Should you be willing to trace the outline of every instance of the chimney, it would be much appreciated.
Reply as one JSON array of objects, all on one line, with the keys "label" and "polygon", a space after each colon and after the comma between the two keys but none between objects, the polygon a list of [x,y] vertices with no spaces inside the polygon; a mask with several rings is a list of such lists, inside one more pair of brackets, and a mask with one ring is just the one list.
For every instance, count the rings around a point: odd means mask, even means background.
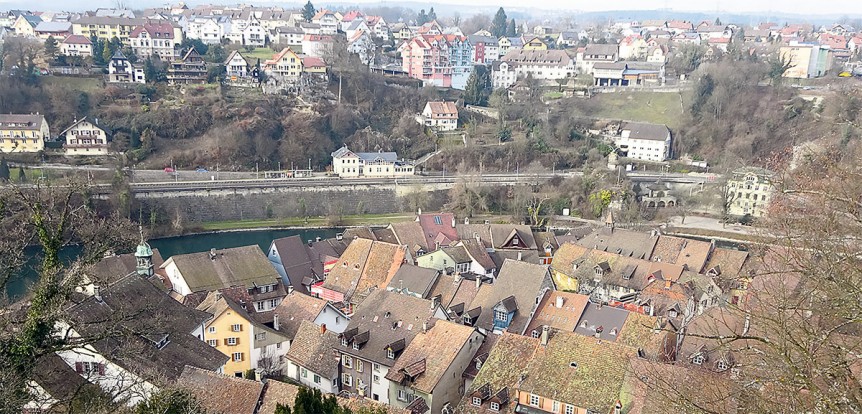
[{"label": "chimney", "polygon": [[96,301],[101,303],[103,300],[101,293],[101,287],[97,285],[93,287],[94,293],[94,297]]},{"label": "chimney", "polygon": [[541,345],[546,346],[547,346],[549,338],[549,326],[545,325],[543,325],[541,335]]},{"label": "chimney", "polygon": [[215,248],[211,248],[209,253],[211,261],[216,259],[216,250]]},{"label": "chimney", "polygon": [[439,297],[435,296],[431,298],[431,304],[430,309],[433,310],[437,307],[438,303],[438,298]]},{"label": "chimney", "polygon": [[428,330],[428,324],[427,322],[423,322],[422,326],[422,330],[423,332],[427,332]]},{"label": "chimney", "polygon": [[564,302],[564,298],[561,296],[557,296],[556,301],[556,307],[561,309],[562,307],[563,309]]},{"label": "chimney", "polygon": [[418,207],[417,214],[417,215],[421,215],[422,213],[421,206],[419,209]]},{"label": "chimney", "polygon": [[276,313],[274,313],[273,316],[273,329],[278,330],[280,330],[280,324],[279,315]]},{"label": "chimney", "polygon": [[327,327],[325,323],[320,325],[320,331],[321,335],[325,334],[327,330]]},{"label": "chimney", "polygon": [[319,236],[315,238],[316,243],[317,242],[320,242],[321,241],[321,237]]},{"label": "chimney", "polygon": [[747,335],[748,332],[750,328],[750,315],[746,314],[744,322],[744,325],[742,335]]},{"label": "chimney", "polygon": [[465,225],[469,225],[470,223],[469,217],[465,217],[464,219],[464,223]]},{"label": "chimney", "polygon": [[343,233],[337,233],[336,236],[336,240],[338,241],[342,241],[343,239]]},{"label": "chimney", "polygon": [[288,285],[287,288],[287,293],[290,294],[294,291],[294,287],[292,285]]},{"label": "chimney", "polygon": [[215,294],[215,298],[216,300],[220,300],[222,298],[222,294],[221,291],[216,291]]},{"label": "chimney", "polygon": [[456,219],[453,214],[452,223],[452,228],[456,228]]},{"label": "chimney", "polygon": [[518,251],[517,261],[518,259],[518,261],[522,261],[522,252],[520,251]]},{"label": "chimney", "polygon": [[665,290],[670,290],[672,283],[670,280],[666,280],[668,281],[665,281]]},{"label": "chimney", "polygon": [[307,240],[307,245],[308,247],[312,247],[312,245],[313,241],[310,239]]},{"label": "chimney", "polygon": [[480,288],[481,284],[481,277],[478,275],[476,275],[476,289],[478,290]]}]

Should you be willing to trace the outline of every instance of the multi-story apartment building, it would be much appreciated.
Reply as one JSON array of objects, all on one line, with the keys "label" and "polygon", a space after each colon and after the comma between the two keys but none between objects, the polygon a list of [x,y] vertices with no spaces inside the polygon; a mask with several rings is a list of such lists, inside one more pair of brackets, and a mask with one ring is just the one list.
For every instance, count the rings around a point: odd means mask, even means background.
[{"label": "multi-story apartment building", "polygon": [[337,33],[340,26],[340,14],[330,11],[324,9],[319,11],[312,19],[311,22],[320,25],[320,33],[326,35],[333,35]]},{"label": "multi-story apartment building", "polygon": [[65,142],[64,148],[66,155],[107,155],[109,146],[106,132],[93,122],[90,122],[86,117],[76,121],[59,135]]},{"label": "multi-story apartment building", "polygon": [[[116,36],[123,44],[128,44],[129,37],[136,27],[149,23],[148,19],[144,19],[121,17],[108,17],[84,16],[72,22],[72,28],[73,34],[84,36],[88,38],[95,36],[100,39],[105,40],[109,40]],[[182,28],[178,25],[172,25],[174,33],[173,39],[182,39]]]},{"label": "multi-story apartment building", "polygon": [[206,44],[219,44],[231,31],[231,18],[228,16],[206,16],[192,18],[186,23],[185,34],[188,39],[197,39]]},{"label": "multi-story apartment building", "polygon": [[117,50],[108,63],[108,68],[109,72],[108,77],[108,82],[113,83],[145,83],[146,81],[144,69],[142,65],[136,65],[131,63],[120,50]]},{"label": "multi-story apartment building", "polygon": [[755,217],[763,217],[766,211],[774,189],[772,182],[773,172],[759,168],[749,167],[734,171],[726,186],[727,196],[730,202],[728,214],[735,216],[742,216],[749,215]]},{"label": "multi-story apartment building", "polygon": [[661,162],[671,157],[671,132],[665,125],[631,122],[625,122],[620,125],[619,133],[612,138],[615,145],[628,157],[648,161]]},{"label": "multi-story apartment building", "polygon": [[129,36],[129,42],[132,49],[138,57],[144,59],[154,56],[158,56],[161,60],[168,61],[173,60],[175,51],[174,50],[181,42],[183,38],[176,38],[174,28],[172,24],[164,21],[152,21],[136,27]]},{"label": "multi-story apartment building", "polygon": [[0,114],[0,152],[6,153],[37,152],[44,150],[44,141],[50,137],[49,126],[43,115],[35,114]]},{"label": "multi-story apartment building", "polygon": [[779,51],[779,56],[791,66],[784,72],[783,77],[804,79],[824,76],[832,66],[833,56],[833,51],[827,46],[816,44],[811,44],[792,42],[787,46],[782,46]]},{"label": "multi-story apartment building", "polygon": [[390,403],[391,387],[387,374],[396,363],[401,355],[419,333],[427,330],[433,323],[435,319],[446,319],[446,314],[436,301],[427,300],[380,289],[371,292],[351,319],[347,328],[340,336],[340,343],[335,347],[341,357],[340,372],[340,390],[369,398],[384,403]]},{"label": "multi-story apartment building", "polygon": [[289,48],[285,48],[274,57],[274,58],[265,62],[264,69],[268,75],[274,76],[284,81],[298,81],[302,72],[302,59],[294,52]]},{"label": "multi-story apartment building", "polygon": [[450,87],[463,90],[473,69],[473,46],[465,35],[420,35],[404,43],[399,49],[402,59],[402,69],[411,77],[423,80],[424,83],[440,87]]},{"label": "multi-story apartment building", "polygon": [[201,55],[192,47],[183,55],[182,59],[172,61],[167,72],[167,79],[170,84],[204,84],[207,80],[207,69],[206,64]]},{"label": "multi-story apartment building", "polygon": [[573,76],[574,72],[573,61],[565,51],[559,50],[535,50],[515,49],[509,51],[501,60],[499,64],[495,63],[492,68],[492,83],[495,88],[507,88],[515,83],[520,78],[531,76],[535,79],[545,79],[556,80],[563,79]]}]

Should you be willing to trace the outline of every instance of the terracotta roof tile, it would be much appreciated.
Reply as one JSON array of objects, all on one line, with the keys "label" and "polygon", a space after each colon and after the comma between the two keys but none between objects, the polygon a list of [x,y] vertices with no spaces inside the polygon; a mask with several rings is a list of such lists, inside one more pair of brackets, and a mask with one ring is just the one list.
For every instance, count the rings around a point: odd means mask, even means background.
[{"label": "terracotta roof tile", "polygon": [[[386,378],[399,383],[403,383],[406,374],[415,374],[410,387],[428,394],[433,392],[442,377],[452,364],[462,349],[471,345],[472,342],[477,340],[482,341],[480,337],[474,338],[474,333],[479,336],[474,328],[443,320],[436,322],[434,326],[427,331],[417,335],[395,363],[388,371]],[[410,372],[409,368],[418,362],[420,369]],[[414,373],[421,371],[418,375]]]},{"label": "terracotta roof tile", "polygon": [[278,404],[293,406],[297,394],[299,390],[298,386],[270,379],[269,379],[266,384],[261,401],[261,405],[257,414],[275,414],[276,410]]},{"label": "terracotta roof tile", "polygon": [[211,371],[204,370],[187,365],[177,380],[177,386],[189,390],[208,413],[217,414],[255,414],[258,402],[264,387],[262,383],[254,381],[232,377],[228,377]]},{"label": "terracotta roof tile", "polygon": [[338,375],[338,369],[339,359],[334,356],[336,352],[335,347],[340,341],[337,334],[331,331],[325,330],[311,322],[303,320],[286,356],[290,360],[303,367],[330,380],[336,379]]},{"label": "terracotta roof tile", "polygon": [[508,328],[510,332],[522,333],[529,322],[532,310],[536,307],[538,300],[544,293],[544,289],[553,289],[553,283],[550,278],[547,266],[510,260],[506,260],[501,267],[499,274],[493,284],[483,284],[468,308],[469,309],[480,307],[482,311],[475,326],[489,330],[493,329],[493,308],[504,299],[513,296],[518,308]]},{"label": "terracotta roof tile", "polygon": [[[589,301],[587,296],[574,293],[559,291],[549,291],[543,298],[536,310],[533,318],[530,322],[525,332],[529,336],[533,330],[541,331],[543,326],[548,326],[554,329],[569,332],[574,331]],[[562,304],[562,307],[558,307],[557,304]]]}]

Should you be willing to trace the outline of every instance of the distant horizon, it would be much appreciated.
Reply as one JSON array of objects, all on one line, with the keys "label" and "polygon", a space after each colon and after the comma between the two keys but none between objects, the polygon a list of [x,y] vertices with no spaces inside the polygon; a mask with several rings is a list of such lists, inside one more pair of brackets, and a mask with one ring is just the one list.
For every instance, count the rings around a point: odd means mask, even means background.
[{"label": "distant horizon", "polygon": [[[442,6],[448,9],[454,6],[461,6],[467,9],[494,8],[501,6],[522,12],[533,10],[538,12],[559,10],[577,13],[613,13],[658,11],[685,14],[698,13],[714,15],[741,14],[751,15],[776,16],[786,15],[811,16],[815,18],[832,17],[860,18],[862,10],[858,8],[858,2],[845,1],[817,2],[788,1],[783,3],[784,8],[776,11],[773,0],[733,0],[698,2],[702,7],[693,7],[692,1],[676,0],[648,1],[626,0],[617,0],[609,10],[606,3],[598,2],[580,2],[561,0],[546,0],[537,5],[525,7],[524,3],[512,0],[475,0],[469,4],[447,0],[430,3],[415,1],[383,1],[373,0],[323,1],[312,1],[318,8],[326,5],[343,6],[349,5],[403,7],[415,9],[426,7]],[[82,11],[116,7],[117,0],[44,0],[40,1],[0,0],[0,10],[16,9],[20,8],[36,11]],[[258,6],[280,6],[290,8],[302,7],[304,1],[289,2],[274,0],[247,0],[193,1],[184,2],[190,7],[203,4],[228,5],[241,3]],[[127,3],[128,8],[139,9],[163,6],[167,4],[176,4],[180,1],[143,0],[134,2],[134,6]]]}]

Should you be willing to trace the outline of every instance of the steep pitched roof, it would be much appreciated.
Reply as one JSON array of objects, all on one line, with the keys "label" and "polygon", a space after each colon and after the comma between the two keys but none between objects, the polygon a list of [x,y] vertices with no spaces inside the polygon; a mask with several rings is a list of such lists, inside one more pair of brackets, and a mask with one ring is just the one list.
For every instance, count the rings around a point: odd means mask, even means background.
[{"label": "steep pitched roof", "polygon": [[409,264],[403,264],[395,274],[387,286],[387,290],[416,294],[423,298],[427,298],[432,287],[436,282],[441,272],[435,269],[425,268]]},{"label": "steep pitched roof", "polygon": [[62,43],[67,44],[92,44],[92,43],[87,37],[80,35],[68,35],[62,42]]},{"label": "steep pitched roof", "polygon": [[685,266],[689,270],[699,273],[704,267],[712,249],[711,243],[703,241],[670,236],[660,235],[651,256],[651,260],[677,264]]},{"label": "steep pitched roof", "polygon": [[166,268],[170,263],[174,263],[192,292],[209,291],[240,285],[249,288],[257,286],[273,284],[280,280],[280,276],[257,245],[216,250],[213,258],[210,252],[203,252],[172,256],[160,268]]},{"label": "steep pitched roof", "polygon": [[293,406],[295,399],[300,387],[296,385],[290,384],[272,379],[268,379],[265,386],[258,414],[275,414],[276,410],[278,404]]},{"label": "steep pitched roof", "polygon": [[[84,273],[88,276],[92,283],[102,286],[107,286],[132,273],[135,273],[137,269],[137,258],[131,253],[105,257],[98,262],[85,269]],[[153,249],[153,264],[156,269],[163,263],[163,261],[158,249]]]},{"label": "steep pitched roof", "polygon": [[[569,332],[574,332],[577,325],[589,302],[589,297],[580,294],[561,291],[548,291],[544,296],[537,308],[525,332],[527,335],[531,335],[534,330],[541,332],[543,326],[548,326],[554,329]],[[562,307],[556,306],[562,303]]]},{"label": "steep pitched roof", "polygon": [[432,118],[437,118],[446,115],[456,115],[457,117],[458,112],[457,108],[454,102],[450,102],[444,101],[440,102],[436,101],[429,101],[427,104],[430,108]]},{"label": "steep pitched roof", "polygon": [[431,394],[462,349],[470,344],[472,336],[476,332],[474,328],[444,320],[440,320],[430,329],[417,335],[396,362],[388,371],[386,378],[392,381],[403,384],[408,378],[412,378],[412,387],[424,393]]},{"label": "steep pitched roof", "polygon": [[262,383],[250,380],[226,376],[215,372],[204,370],[186,365],[177,381],[177,386],[191,392],[199,403],[206,409],[207,413],[220,414],[239,414],[246,413],[255,414],[264,387]]},{"label": "steep pitched roof", "polygon": [[0,127],[15,127],[15,129],[30,130],[39,130],[45,121],[45,117],[43,115],[33,114],[0,114]]},{"label": "steep pitched roof", "polygon": [[481,242],[474,239],[463,239],[458,243],[466,249],[468,254],[481,266],[486,270],[495,269],[496,265]]},{"label": "steep pitched roof", "polygon": [[518,309],[509,326],[508,331],[522,334],[529,322],[531,315],[531,310],[534,309],[544,287],[553,288],[551,281],[548,287],[549,275],[548,266],[533,264],[511,260],[506,260],[502,265],[496,279],[493,284],[483,284],[468,308],[473,309],[478,307],[482,309],[475,326],[489,330],[493,329],[493,314],[492,310],[498,303],[511,296],[514,300]]},{"label": "steep pitched roof", "polygon": [[174,27],[170,22],[160,21],[148,21],[148,22],[135,28],[130,35],[130,37],[138,37],[141,33],[146,32],[150,38],[157,39],[174,39]]},{"label": "steep pitched roof", "polygon": [[409,222],[391,223],[389,228],[392,230],[400,245],[406,245],[414,257],[415,257],[420,249],[426,252],[430,251],[424,232],[422,228],[418,222],[413,221]]},{"label": "steep pitched roof", "polygon": [[286,296],[273,312],[279,316],[279,327],[278,331],[291,339],[295,338],[303,322],[314,322],[323,310],[334,313],[334,309],[326,309],[327,301],[294,291]]},{"label": "steep pitched roof", "polygon": [[337,334],[331,331],[325,330],[306,320],[302,320],[294,339],[286,356],[290,360],[303,367],[330,380],[337,378],[339,374],[339,359],[332,357],[335,347],[340,341]]},{"label": "steep pitched roof", "polygon": [[576,242],[577,245],[585,247],[619,254],[625,256],[642,259],[649,260],[652,254],[654,247],[658,240],[658,236],[624,229],[609,229],[605,228],[596,231],[584,237]]}]

